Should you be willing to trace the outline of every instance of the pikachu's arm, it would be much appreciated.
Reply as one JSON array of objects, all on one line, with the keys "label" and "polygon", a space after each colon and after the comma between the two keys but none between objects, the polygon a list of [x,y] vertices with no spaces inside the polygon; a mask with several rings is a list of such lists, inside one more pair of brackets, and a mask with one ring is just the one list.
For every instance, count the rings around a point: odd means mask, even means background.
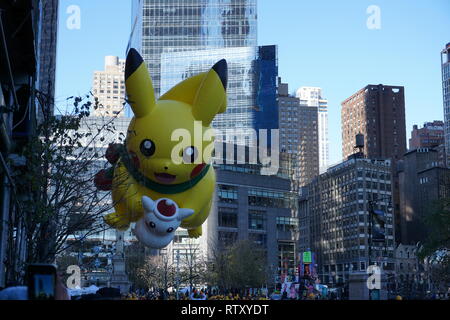
[{"label": "pikachu's arm", "polygon": [[130,223],[139,220],[143,213],[141,199],[142,195],[137,185],[127,171],[124,165],[119,161],[115,169],[114,176],[112,196],[116,212],[106,216],[105,221],[111,226],[122,230],[128,228]]},{"label": "pikachu's arm", "polygon": [[116,200],[119,200],[124,208],[123,208],[132,223],[140,219],[143,214],[142,200],[141,199],[143,194],[140,190],[138,183],[133,179],[126,169],[122,162],[119,162],[116,168],[117,176],[115,174],[115,181],[117,179],[118,184],[117,189],[119,192],[121,197]]},{"label": "pikachu's arm", "polygon": [[182,206],[185,208],[189,208],[195,211],[193,215],[186,219],[184,219],[181,225],[183,228],[192,229],[196,228],[202,225],[208,216],[209,212],[209,205],[211,201],[215,186],[215,174],[212,167],[208,170],[210,170],[204,178],[205,179],[194,188],[195,193],[191,194],[183,201]]}]

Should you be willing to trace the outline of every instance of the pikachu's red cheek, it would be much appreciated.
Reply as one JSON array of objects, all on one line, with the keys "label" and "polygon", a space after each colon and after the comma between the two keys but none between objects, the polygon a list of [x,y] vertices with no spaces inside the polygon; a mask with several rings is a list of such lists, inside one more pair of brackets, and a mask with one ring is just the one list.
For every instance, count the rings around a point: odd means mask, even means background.
[{"label": "pikachu's red cheek", "polygon": [[198,165],[192,170],[190,177],[193,178],[197,176],[203,169],[206,165],[207,164],[203,163]]},{"label": "pikachu's red cheek", "polygon": [[130,155],[131,159],[133,163],[136,168],[140,168],[140,162],[138,157],[135,152],[132,152],[131,150]]}]

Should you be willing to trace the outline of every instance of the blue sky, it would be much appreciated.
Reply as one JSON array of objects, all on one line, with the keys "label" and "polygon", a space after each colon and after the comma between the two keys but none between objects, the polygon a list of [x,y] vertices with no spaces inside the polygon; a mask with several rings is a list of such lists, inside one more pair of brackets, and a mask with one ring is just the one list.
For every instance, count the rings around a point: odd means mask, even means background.
[{"label": "blue sky", "polygon": [[[313,1],[297,0],[259,0],[258,5],[258,45],[278,44],[279,64],[279,73],[284,82],[289,83],[291,92],[301,86],[318,86],[323,88],[325,97],[329,100],[330,163],[335,163],[341,160],[340,102],[367,84],[384,84],[405,86],[407,133],[409,137],[412,125],[443,118],[440,53],[446,43],[450,42],[450,1],[446,0],[317,0]],[[58,42],[56,99],[63,108],[65,97],[84,94],[90,90],[93,71],[103,69],[104,55],[115,55],[124,57],[130,31],[130,0],[77,0],[61,0]],[[67,29],[66,20],[71,15],[65,12],[70,5],[78,5],[81,11],[81,29]],[[373,30],[367,29],[366,22],[370,15],[365,12],[371,4],[380,7],[381,28]]]}]

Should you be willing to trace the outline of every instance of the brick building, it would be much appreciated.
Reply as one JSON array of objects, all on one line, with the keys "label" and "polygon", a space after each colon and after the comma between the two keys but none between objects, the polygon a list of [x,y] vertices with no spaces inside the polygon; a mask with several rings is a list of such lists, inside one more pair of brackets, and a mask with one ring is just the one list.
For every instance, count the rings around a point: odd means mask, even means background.
[{"label": "brick building", "polygon": [[354,146],[355,136],[360,133],[364,135],[365,139],[365,145],[364,154],[369,158],[391,158],[394,163],[403,156],[406,151],[405,103],[404,98],[404,88],[400,86],[386,86],[381,84],[379,85],[369,85],[360,90],[347,99],[342,104],[341,116],[342,126],[342,139],[343,143],[342,148],[343,158],[345,159],[354,153]]},{"label": "brick building", "polygon": [[413,130],[411,132],[411,137],[409,140],[409,150],[421,148],[437,147],[445,143],[444,138],[444,122],[436,120],[432,122],[426,122],[421,129],[416,125],[413,126]]},{"label": "brick building", "polygon": [[[407,150],[406,141],[405,108],[404,87],[400,86],[391,86],[379,84],[380,85],[369,85],[363,88],[344,101],[342,104],[341,116],[342,126],[342,150],[343,158],[345,159],[354,153],[355,137],[358,133],[364,135],[364,148],[363,152],[366,157],[372,159],[391,159],[393,182],[393,208],[397,224],[400,219],[399,191],[398,187],[397,164]],[[398,224],[395,232],[401,232]],[[398,239],[402,236],[398,233],[395,237]]]}]

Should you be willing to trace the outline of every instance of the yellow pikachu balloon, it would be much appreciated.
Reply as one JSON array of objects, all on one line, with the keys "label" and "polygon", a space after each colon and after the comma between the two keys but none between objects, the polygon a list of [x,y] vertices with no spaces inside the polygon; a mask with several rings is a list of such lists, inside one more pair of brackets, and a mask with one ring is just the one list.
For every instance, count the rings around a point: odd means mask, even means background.
[{"label": "yellow pikachu balloon", "polygon": [[[176,228],[180,226],[187,229],[190,237],[199,237],[202,233],[202,225],[209,215],[215,184],[215,171],[210,163],[213,146],[213,138],[204,139],[216,114],[226,112],[226,102],[227,64],[224,59],[216,63],[210,70],[187,79],[178,84],[156,101],[151,79],[143,59],[135,49],[130,49],[126,59],[125,80],[128,101],[133,111],[134,115],[129,125],[125,144],[120,149],[114,163],[113,176],[111,186],[115,212],[105,216],[105,222],[116,229],[125,230],[129,228],[131,222],[136,222],[135,234],[140,241],[153,248],[163,248],[172,241]],[[188,134],[193,139],[180,141],[178,133]],[[196,131],[200,129],[201,138],[195,139]]]}]

